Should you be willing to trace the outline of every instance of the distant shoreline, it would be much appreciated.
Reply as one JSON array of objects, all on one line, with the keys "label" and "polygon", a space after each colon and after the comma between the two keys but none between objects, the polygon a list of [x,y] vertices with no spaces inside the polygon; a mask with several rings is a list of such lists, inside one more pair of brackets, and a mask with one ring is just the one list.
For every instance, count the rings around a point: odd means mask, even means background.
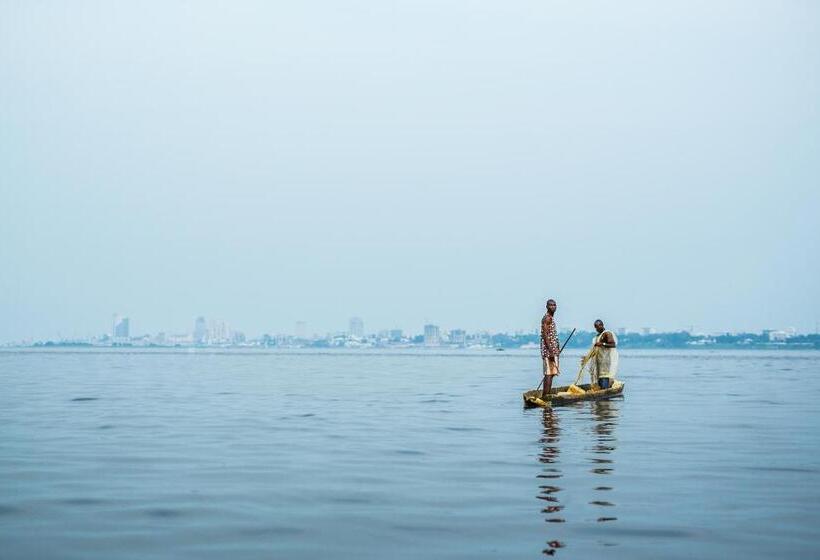
[{"label": "distant shoreline", "polygon": [[[222,338],[205,338],[204,342],[196,341],[192,335],[184,335],[184,340],[169,340],[164,336],[145,335],[120,339],[104,335],[100,337],[79,339],[44,340],[21,343],[8,343],[0,348],[157,348],[180,349],[349,349],[463,349],[500,351],[520,349],[540,351],[540,335],[536,333],[467,333],[462,330],[439,333],[437,326],[433,335],[403,335],[400,330],[395,338],[384,334],[355,335],[347,333],[330,334],[324,337],[315,336],[310,338],[287,335],[263,335],[258,338],[233,340]],[[691,334],[687,331],[669,332],[617,332],[619,349],[667,349],[690,350],[699,349],[742,350],[799,350],[820,349],[820,334],[798,334],[794,332],[766,330],[758,333]],[[586,331],[576,331],[567,344],[568,349],[588,349],[597,333]],[[567,340],[570,334],[566,329],[560,333],[561,340]]]},{"label": "distant shoreline", "polygon": [[[526,346],[512,347],[468,347],[452,345],[427,346],[421,345],[397,346],[360,346],[354,347],[336,346],[332,347],[322,346],[276,346],[242,345],[219,346],[215,345],[194,346],[176,345],[99,345],[76,343],[49,343],[36,345],[12,345],[0,346],[0,352],[10,350],[104,350],[113,352],[142,350],[159,351],[187,351],[204,352],[243,351],[250,352],[297,351],[314,353],[327,352],[345,352],[349,353],[375,351],[464,352],[514,352],[529,351],[537,354],[540,349]],[[622,345],[618,348],[623,351],[639,350],[656,351],[668,350],[693,352],[714,350],[727,351],[806,351],[820,350],[820,346],[805,343],[785,344],[770,344],[742,345],[715,344],[711,345],[653,346],[632,346]],[[585,350],[586,346],[568,345],[566,350]]]}]

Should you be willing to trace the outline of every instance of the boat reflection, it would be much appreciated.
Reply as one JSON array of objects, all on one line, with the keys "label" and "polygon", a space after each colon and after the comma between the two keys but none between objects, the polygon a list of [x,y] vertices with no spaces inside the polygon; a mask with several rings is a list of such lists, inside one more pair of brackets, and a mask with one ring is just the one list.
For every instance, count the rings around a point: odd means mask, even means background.
[{"label": "boat reflection", "polygon": [[[593,431],[596,440],[592,450],[593,456],[591,460],[594,466],[590,471],[595,475],[607,476],[612,474],[614,470],[614,460],[610,455],[615,451],[617,440],[614,432],[617,424],[620,402],[603,400],[590,402],[591,412],[594,423]],[[613,512],[615,504],[609,500],[609,494],[613,488],[605,479],[601,479],[595,487],[596,498],[589,503],[592,505],[601,508],[597,522],[609,522],[617,520]]]},{"label": "boat reflection", "polygon": [[[619,414],[620,401],[601,400],[584,402],[558,411],[548,407],[542,410],[543,431],[539,441],[542,447],[538,457],[543,466],[539,475],[539,491],[537,498],[545,503],[541,511],[547,523],[567,523],[561,497],[564,490],[559,484],[564,474],[569,474],[573,480],[581,479],[588,480],[591,472],[593,489],[592,498],[588,503],[596,508],[597,514],[593,519],[598,522],[614,522],[618,518],[614,515],[615,505],[611,500],[612,485],[610,481],[615,467],[613,456],[617,443],[615,432]],[[569,428],[576,438],[582,434],[592,434],[592,445],[583,445],[584,452],[592,452],[588,459],[593,465],[589,472],[579,473],[564,473],[561,467],[561,417],[562,413],[568,415],[564,422],[571,424],[579,419],[586,429]],[[547,542],[542,554],[553,556],[566,542],[554,539]],[[570,458],[565,464],[579,464]],[[591,419],[591,431],[588,423]],[[570,412],[577,411],[577,415]]]},{"label": "boat reflection", "polygon": [[[540,481],[538,498],[547,504],[540,512],[546,514],[545,520],[550,523],[564,523],[565,521],[561,513],[564,507],[559,501],[559,494],[562,489],[556,484],[562,475],[561,470],[558,465],[560,453],[560,433],[559,416],[550,406],[543,409],[543,432],[540,441],[543,447],[539,455],[539,461],[544,464],[541,473],[537,475]],[[543,553],[547,555],[554,555],[557,549],[564,547],[563,543],[557,540],[549,540]]]}]

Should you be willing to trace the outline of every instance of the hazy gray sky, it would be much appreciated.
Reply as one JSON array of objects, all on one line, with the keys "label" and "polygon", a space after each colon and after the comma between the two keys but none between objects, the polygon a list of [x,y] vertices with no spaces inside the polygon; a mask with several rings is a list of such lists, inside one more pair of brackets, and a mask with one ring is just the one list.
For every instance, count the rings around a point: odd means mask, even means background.
[{"label": "hazy gray sky", "polygon": [[813,1],[558,2],[548,1],[50,2],[4,1],[0,10],[0,340],[95,334],[109,330],[112,312],[130,315],[133,333],[191,330],[196,314],[224,321],[250,335],[293,331],[295,321],[305,320],[311,333],[344,330],[351,315],[363,316],[367,331],[393,326],[417,332],[427,320],[445,328],[498,329],[536,328],[547,296],[559,300],[559,325],[589,327],[596,316],[614,326],[718,330],[792,326],[811,331],[820,316],[820,225],[820,4]]}]

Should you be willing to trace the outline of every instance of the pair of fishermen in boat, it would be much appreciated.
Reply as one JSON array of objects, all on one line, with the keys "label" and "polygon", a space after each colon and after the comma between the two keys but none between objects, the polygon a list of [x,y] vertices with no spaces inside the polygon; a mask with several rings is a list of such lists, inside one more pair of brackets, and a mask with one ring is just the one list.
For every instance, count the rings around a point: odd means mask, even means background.
[{"label": "pair of fishermen in boat", "polygon": [[[617,372],[618,361],[617,340],[615,334],[605,328],[602,320],[598,319],[593,325],[597,333],[593,340],[591,350],[596,349],[588,363],[588,369],[592,386],[596,385],[601,389],[610,388],[612,380]],[[557,307],[555,300],[551,299],[546,303],[547,311],[541,321],[541,353],[543,364],[543,381],[542,398],[546,397],[551,391],[553,377],[559,374],[559,367],[560,349],[555,318]]]}]

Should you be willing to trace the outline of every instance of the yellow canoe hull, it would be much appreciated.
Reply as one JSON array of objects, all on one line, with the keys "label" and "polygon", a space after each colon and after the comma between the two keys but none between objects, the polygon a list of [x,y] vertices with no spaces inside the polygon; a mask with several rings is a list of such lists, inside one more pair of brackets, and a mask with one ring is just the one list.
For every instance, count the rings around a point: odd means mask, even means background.
[{"label": "yellow canoe hull", "polygon": [[612,386],[607,389],[594,388],[594,390],[590,390],[590,384],[584,384],[577,386],[583,389],[583,393],[571,392],[569,386],[553,388],[550,393],[545,399],[541,399],[541,390],[533,390],[523,393],[524,406],[527,408],[540,407],[568,404],[581,401],[604,399],[611,398],[622,394],[624,389],[624,383],[617,380],[613,380]]}]

